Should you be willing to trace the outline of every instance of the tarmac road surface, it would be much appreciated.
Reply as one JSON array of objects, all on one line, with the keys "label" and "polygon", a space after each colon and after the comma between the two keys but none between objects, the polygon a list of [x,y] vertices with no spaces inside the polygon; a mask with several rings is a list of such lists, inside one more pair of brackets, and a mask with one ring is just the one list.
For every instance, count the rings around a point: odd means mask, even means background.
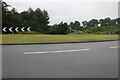
[{"label": "tarmac road surface", "polygon": [[110,41],[106,42],[101,42],[83,43],[79,43],[59,44],[48,44],[28,45],[3,45],[2,48],[2,67],[3,65],[2,73],[2,77],[5,78],[117,78],[118,76],[118,49],[120,46],[118,46],[118,41]]}]

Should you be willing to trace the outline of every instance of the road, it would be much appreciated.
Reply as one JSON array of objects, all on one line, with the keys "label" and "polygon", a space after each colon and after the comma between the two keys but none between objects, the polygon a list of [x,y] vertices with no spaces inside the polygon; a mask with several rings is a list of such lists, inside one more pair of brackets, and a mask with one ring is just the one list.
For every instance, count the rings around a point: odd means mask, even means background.
[{"label": "road", "polygon": [[28,45],[3,45],[2,48],[3,68],[3,72],[2,74],[3,78],[117,78],[118,76],[118,50],[119,46],[118,45],[118,41],[110,41],[108,42],[101,42],[83,43],[79,43],[59,44],[48,44]]}]

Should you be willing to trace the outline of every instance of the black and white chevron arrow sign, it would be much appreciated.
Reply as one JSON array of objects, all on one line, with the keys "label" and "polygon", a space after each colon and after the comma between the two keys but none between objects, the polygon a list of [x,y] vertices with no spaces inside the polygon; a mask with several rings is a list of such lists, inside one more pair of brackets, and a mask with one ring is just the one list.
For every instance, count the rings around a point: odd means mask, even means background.
[{"label": "black and white chevron arrow sign", "polygon": [[31,27],[28,27],[27,29],[30,33],[31,29],[30,31]]},{"label": "black and white chevron arrow sign", "polygon": [[13,32],[13,29],[12,31],[13,27],[10,27],[9,30],[11,32]]},{"label": "black and white chevron arrow sign", "polygon": [[8,27],[4,27],[2,30],[5,32],[6,32],[6,28]]},{"label": "black and white chevron arrow sign", "polygon": [[3,30],[3,32],[8,32],[6,31],[11,32],[22,32],[20,31],[25,32],[26,31],[30,32],[31,30],[30,31],[31,27],[26,28],[24,27],[21,28],[19,27],[14,28],[12,27],[9,28],[5,27],[1,30]]},{"label": "black and white chevron arrow sign", "polygon": [[25,30],[24,31],[25,27],[22,27],[21,30],[22,32],[26,31]]},{"label": "black and white chevron arrow sign", "polygon": [[20,27],[16,27],[15,30],[17,32],[19,32],[18,29]]}]

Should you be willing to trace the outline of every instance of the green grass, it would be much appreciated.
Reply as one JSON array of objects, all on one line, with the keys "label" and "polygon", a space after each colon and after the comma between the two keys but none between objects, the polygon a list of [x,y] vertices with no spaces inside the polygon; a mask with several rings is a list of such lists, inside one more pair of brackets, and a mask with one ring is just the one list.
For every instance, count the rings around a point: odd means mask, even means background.
[{"label": "green grass", "polygon": [[4,34],[2,35],[0,35],[1,36],[2,36],[2,42],[0,39],[0,44],[14,44],[29,43],[45,43],[60,42],[77,42],[88,41],[92,41],[107,40],[117,40],[118,38],[118,36],[116,35],[104,35],[90,34],[76,34],[62,35],[48,35],[38,34],[34,35],[26,34]]}]

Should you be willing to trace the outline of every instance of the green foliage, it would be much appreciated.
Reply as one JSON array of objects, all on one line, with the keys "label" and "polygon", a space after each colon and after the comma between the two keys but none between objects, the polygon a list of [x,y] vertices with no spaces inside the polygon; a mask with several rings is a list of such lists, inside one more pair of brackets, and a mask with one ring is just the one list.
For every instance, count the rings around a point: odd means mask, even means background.
[{"label": "green foliage", "polygon": [[83,21],[82,23],[84,27],[87,27],[87,23],[89,23],[87,21]]},{"label": "green foliage", "polygon": [[[26,11],[24,11],[20,13],[18,13],[16,9],[11,7],[12,6],[8,5],[7,4],[6,2],[2,2],[2,11],[3,19],[2,17],[3,22],[2,26],[5,27],[9,27],[7,28],[12,27],[17,27],[15,26],[24,27],[22,26],[27,27],[31,27],[32,30],[36,32],[45,33],[48,27],[49,21],[49,16],[47,11],[43,10],[43,11],[38,8],[34,11],[32,8],[30,8]],[[7,9],[10,7],[12,8],[11,10]],[[10,33],[9,31],[8,33]]]},{"label": "green foliage", "polygon": [[8,9],[8,7],[12,7],[5,2],[2,2],[2,25],[5,26],[11,26],[12,24],[8,21],[12,21],[10,20],[12,16],[12,14]]},{"label": "green foliage", "polygon": [[87,33],[93,33],[97,34],[95,33],[100,34],[107,34],[111,33],[114,34],[118,34],[119,32],[119,30],[117,26],[112,27],[114,26],[104,26],[100,27],[96,26],[98,27],[90,27],[85,29],[84,31]]},{"label": "green foliage", "polygon": [[32,31],[30,32],[19,32],[16,34],[35,34],[33,35],[37,34],[41,34],[38,32],[39,33]]},{"label": "green foliage", "polygon": [[120,34],[120,30],[118,29],[114,29],[113,33],[116,34]]},{"label": "green foliage", "polygon": [[28,11],[21,12],[20,14],[23,20],[23,24],[21,25],[25,26],[29,26],[33,29],[32,30],[36,32],[45,33],[48,27],[49,20],[49,16],[47,12],[48,11],[43,10],[43,11],[38,8],[34,11],[33,12],[32,8],[29,8]]},{"label": "green foliage", "polygon": [[94,27],[98,26],[98,20],[94,19],[90,20],[87,24],[87,27],[92,27],[90,26]]},{"label": "green foliage", "polygon": [[65,23],[61,22],[61,23],[57,25],[58,24],[52,25],[54,26],[49,27],[48,32],[50,34],[68,34],[69,30],[69,25],[68,27],[67,23]]},{"label": "green foliage", "polygon": [[[39,8],[38,8],[35,10],[34,10],[31,8],[30,8],[26,11],[24,11],[20,13],[18,13],[16,9],[12,7],[5,2],[2,2],[2,26],[4,27],[8,27],[6,28],[12,27],[14,28],[18,26],[21,27],[31,27],[31,30],[36,33],[42,33],[46,34],[44,33],[51,34],[66,34],[70,33],[81,34],[85,33],[100,34],[110,34],[108,33],[115,34],[119,34],[120,24],[120,18],[114,19],[112,19],[108,17],[104,19],[98,19],[100,20],[94,19],[89,20],[91,21],[83,21],[82,24],[84,26],[81,26],[81,23],[78,21],[71,22],[69,25],[66,23],[61,22],[60,24],[55,24],[51,26],[48,26],[50,17],[49,16],[47,11],[43,10],[42,10]],[[22,33],[26,34],[28,33],[29,35],[29,32],[23,32]],[[10,10],[7,8],[11,7],[12,9]],[[8,32],[6,33],[10,33],[12,32]],[[16,33],[18,32],[13,32]]]},{"label": "green foliage", "polygon": [[83,27],[79,25],[81,25],[79,21],[74,21],[76,22],[71,22],[69,25],[72,29],[77,30],[82,30],[83,28]]},{"label": "green foliage", "polygon": [[110,35],[112,36],[106,35],[91,34],[74,34],[62,35],[56,34],[58,35],[54,35],[50,34],[52,35],[42,34],[4,34],[2,35],[0,35],[1,36],[2,36],[2,41],[0,41],[1,43],[0,44],[16,44],[31,43],[53,43],[60,42],[58,43],[63,42],[78,42],[93,41],[100,41],[104,40],[102,41],[107,40],[118,40],[118,36],[116,35]]}]

